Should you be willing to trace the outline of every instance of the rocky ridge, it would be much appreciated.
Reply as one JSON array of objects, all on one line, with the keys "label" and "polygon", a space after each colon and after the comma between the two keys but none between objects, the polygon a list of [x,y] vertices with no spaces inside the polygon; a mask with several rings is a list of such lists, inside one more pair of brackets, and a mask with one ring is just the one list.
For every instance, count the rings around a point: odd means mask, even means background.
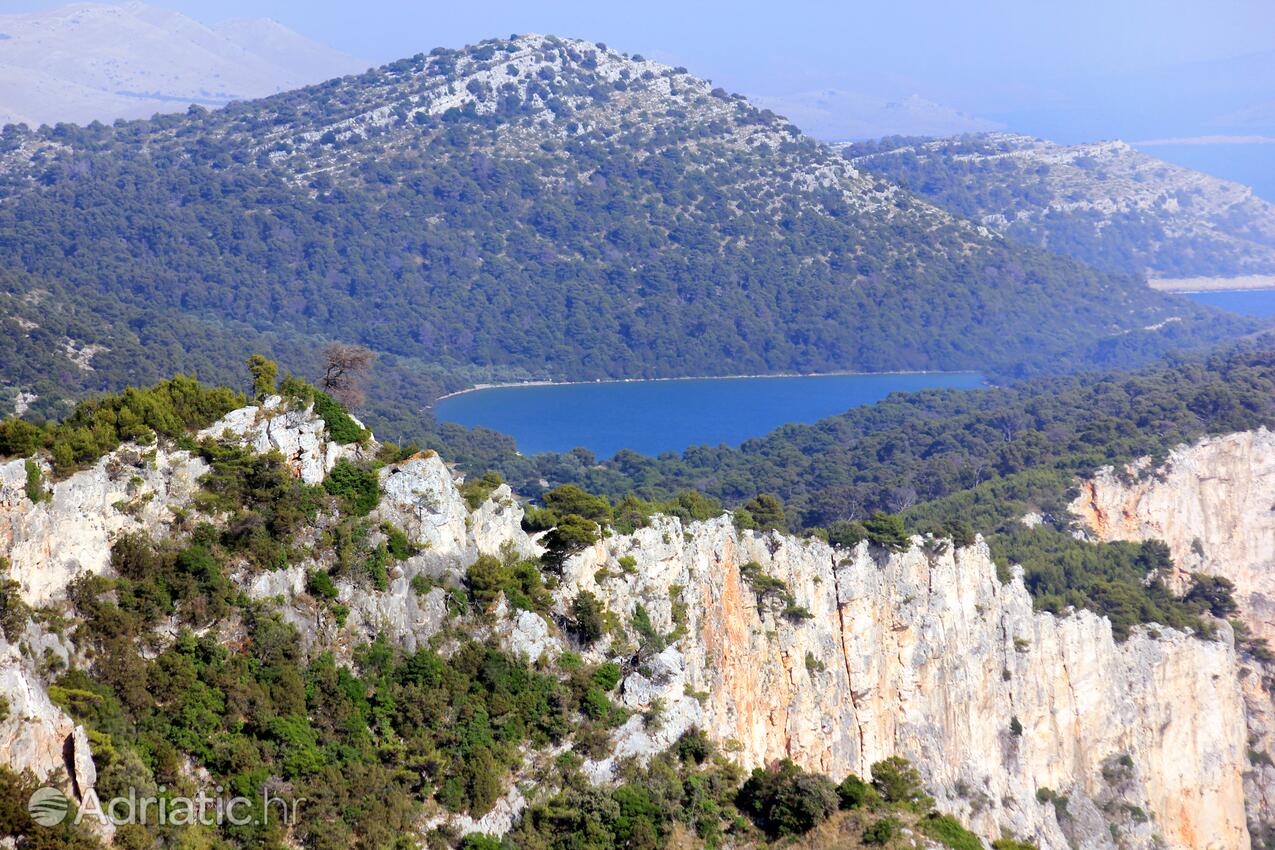
[{"label": "rocky ridge", "polygon": [[850,157],[856,167],[897,179],[939,205],[966,214],[995,231],[1065,253],[1072,253],[1100,267],[1145,271],[1157,277],[1228,276],[1275,272],[1275,206],[1256,196],[1250,187],[1160,160],[1118,140],[1063,145],[1019,134],[999,132],[908,143]]},{"label": "rocky ridge", "polygon": [[[815,541],[734,529],[729,517],[687,524],[658,516],[650,527],[606,538],[567,561],[553,618],[499,608],[489,629],[505,646],[532,658],[580,649],[558,625],[578,591],[591,590],[623,623],[632,623],[640,608],[665,647],[626,661],[619,699],[636,713],[662,705],[663,727],[650,730],[635,715],[618,731],[614,755],[587,766],[596,780],[607,780],[618,757],[658,752],[687,728],[702,727],[747,767],[787,757],[830,775],[867,772],[872,762],[898,752],[917,762],[939,803],[991,838],[1010,830],[1044,848],[1249,847],[1244,790],[1247,710],[1238,657],[1226,625],[1215,641],[1148,626],[1117,644],[1106,620],[1084,611],[1062,617],[1035,612],[1020,578],[1002,583],[984,545],[955,549],[944,541],[914,539],[906,552],[890,553],[862,544],[849,552]],[[310,643],[338,650],[382,632],[410,648],[436,635],[450,617],[442,587],[416,594],[411,579],[421,575],[456,578],[479,553],[537,552],[536,541],[521,530],[522,509],[504,487],[471,511],[450,471],[436,455],[426,453],[381,468],[382,502],[374,516],[402,527],[419,551],[396,567],[384,592],[340,582],[339,594],[351,612],[343,628],[323,619],[305,590],[306,564],[239,579],[251,596],[276,597]],[[12,531],[0,545],[29,604],[53,604],[77,572],[109,570],[105,557],[86,564],[86,553],[129,527],[162,532],[169,513],[188,504],[200,471],[188,453],[158,450],[129,466],[139,447],[127,447],[53,487],[53,501],[34,504],[10,487],[0,517]],[[232,413],[205,433],[281,450],[298,477],[319,477],[354,447],[333,448],[316,416],[271,402]],[[48,701],[33,667],[13,656],[0,680],[30,706],[0,738],[0,758],[55,770],[72,727]],[[152,496],[139,516],[111,520],[119,493],[130,493],[112,463],[135,470]],[[496,833],[508,828],[526,800],[516,784],[486,818],[452,825]],[[779,596],[759,576],[782,582]],[[608,650],[607,641],[585,653],[597,657]],[[83,783],[92,775],[72,762]]]}]

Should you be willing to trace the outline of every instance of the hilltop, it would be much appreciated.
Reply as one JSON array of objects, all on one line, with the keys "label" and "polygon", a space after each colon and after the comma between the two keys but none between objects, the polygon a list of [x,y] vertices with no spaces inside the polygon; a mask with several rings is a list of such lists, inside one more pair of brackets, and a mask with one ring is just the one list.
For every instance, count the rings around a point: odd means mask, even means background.
[{"label": "hilltop", "polygon": [[220,366],[262,349],[303,374],[315,345],[331,339],[362,343],[384,355],[370,418],[384,424],[386,398],[403,403],[397,422],[416,422],[421,405],[478,377],[577,379],[832,370],[979,369],[1002,377],[1138,359],[1249,330],[1249,323],[1151,292],[1135,277],[1109,274],[1011,242],[860,169],[776,116],[685,71],[581,41],[530,35],[411,57],[370,72],[255,101],[110,127],[8,128],[0,139],[0,258],[13,343],[0,368],[13,392],[34,393],[33,411],[55,413],[60,386],[81,391],[155,380],[178,367],[221,381]]}]

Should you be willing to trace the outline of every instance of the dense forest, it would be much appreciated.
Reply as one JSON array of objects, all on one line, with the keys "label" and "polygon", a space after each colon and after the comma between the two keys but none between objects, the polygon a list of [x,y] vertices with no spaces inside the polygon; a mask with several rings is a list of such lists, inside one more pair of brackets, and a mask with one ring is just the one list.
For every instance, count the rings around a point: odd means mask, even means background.
[{"label": "dense forest", "polygon": [[679,70],[581,42],[524,37],[414,57],[376,71],[250,103],[111,126],[7,127],[0,136],[0,337],[0,371],[11,398],[24,391],[37,414],[62,416],[64,397],[159,379],[180,368],[221,383],[234,377],[224,366],[259,350],[308,378],[314,349],[330,340],[360,343],[382,354],[366,415],[383,431],[423,436],[419,412],[440,393],[479,380],[861,369],[977,368],[1002,378],[1129,362],[1245,332],[1252,323],[1150,292],[1133,276],[1112,275],[1004,241],[877,178],[861,174],[778,118]]}]

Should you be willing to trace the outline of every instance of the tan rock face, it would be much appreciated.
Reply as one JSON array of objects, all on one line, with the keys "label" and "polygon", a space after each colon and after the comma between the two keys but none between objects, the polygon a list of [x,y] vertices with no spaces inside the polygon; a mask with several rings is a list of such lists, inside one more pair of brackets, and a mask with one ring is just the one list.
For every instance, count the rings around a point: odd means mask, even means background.
[{"label": "tan rock face", "polygon": [[1101,540],[1162,540],[1168,544],[1176,564],[1183,573],[1198,572],[1223,576],[1236,583],[1236,597],[1246,621],[1255,632],[1275,644],[1275,433],[1262,429],[1207,439],[1172,452],[1164,465],[1152,470],[1147,460],[1119,472],[1108,467],[1083,484],[1081,495],[1070,508]]},{"label": "tan rock face", "polygon": [[[1211,643],[1165,630],[1139,630],[1124,644],[1114,642],[1108,621],[1086,612],[1063,618],[1035,612],[1020,580],[1002,586],[984,545],[958,550],[918,547],[890,556],[862,545],[851,553],[836,552],[822,543],[736,532],[724,519],[683,528],[674,520],[605,542],[569,563],[569,591],[589,588],[626,616],[641,603],[661,632],[674,629],[671,587],[686,603],[687,635],[677,646],[683,671],[652,692],[646,674],[639,681],[644,695],[679,707],[670,714],[727,742],[747,767],[786,757],[838,778],[849,772],[868,775],[872,763],[897,753],[917,762],[944,809],[960,813],[986,836],[1008,829],[1050,848],[1115,846],[1097,807],[1139,807],[1153,817],[1146,825],[1117,816],[1126,846],[1151,847],[1156,833],[1172,848],[1248,848],[1243,792],[1245,707],[1229,638]],[[810,616],[788,616],[759,601],[738,567],[750,560],[781,581]],[[596,581],[595,572],[626,554],[638,559],[636,574]],[[1043,786],[1069,796],[1068,815],[1060,819],[1035,794]],[[643,751],[640,729],[630,720],[620,754]],[[685,712],[680,704],[687,690],[699,695],[700,710]],[[1096,814],[1096,824],[1083,824],[1086,810]]]},{"label": "tan rock face", "polygon": [[67,787],[63,790],[80,795],[95,785],[96,773],[85,731],[51,701],[29,662],[22,658],[17,647],[0,635],[0,694],[8,701],[8,714],[0,722],[0,762],[17,772],[30,771],[40,782],[59,776]]},{"label": "tan rock face", "polygon": [[[1081,486],[1081,494],[1070,508],[1099,540],[1162,540],[1168,544],[1178,572],[1174,580],[1183,589],[1193,572],[1224,576],[1234,582],[1241,618],[1255,634],[1275,646],[1275,433],[1261,429],[1205,439],[1173,451],[1164,463],[1155,469],[1147,458],[1119,472],[1107,467]],[[1244,775],[1251,819],[1267,823],[1275,822],[1275,768],[1266,762],[1275,751],[1275,670],[1259,657],[1242,657],[1240,677],[1246,702],[1249,750],[1267,755],[1250,766]]]}]

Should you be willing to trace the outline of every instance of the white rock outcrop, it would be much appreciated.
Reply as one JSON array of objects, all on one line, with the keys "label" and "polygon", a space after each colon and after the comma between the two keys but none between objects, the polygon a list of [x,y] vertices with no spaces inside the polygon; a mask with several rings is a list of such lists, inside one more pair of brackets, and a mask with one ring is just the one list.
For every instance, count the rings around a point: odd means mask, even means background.
[{"label": "white rock outcrop", "polygon": [[[1206,438],[1176,449],[1157,467],[1147,457],[1118,471],[1108,466],[1082,485],[1071,509],[1090,534],[1101,540],[1162,540],[1169,546],[1177,573],[1171,580],[1180,590],[1188,586],[1191,572],[1222,576],[1233,582],[1241,619],[1255,635],[1275,648],[1275,432],[1262,429]],[[1251,821],[1268,824],[1275,822],[1275,717],[1275,668],[1258,653],[1243,656],[1239,675],[1246,701],[1249,748],[1255,755],[1245,775]]]},{"label": "white rock outcrop", "polygon": [[260,453],[276,451],[282,455],[298,477],[308,484],[319,484],[341,458],[372,456],[375,452],[375,445],[341,444],[330,439],[324,422],[314,412],[312,407],[299,408],[278,396],[269,396],[258,406],[249,406],[235,410],[199,433],[199,437],[233,438]]},{"label": "white rock outcrop", "polygon": [[186,505],[198,487],[198,479],[209,469],[204,462],[186,452],[125,446],[88,468],[53,484],[42,501],[33,504],[26,492],[26,462],[20,459],[0,464],[0,557],[9,559],[9,578],[19,583],[24,600],[32,606],[45,605],[64,595],[68,583],[84,573],[101,574],[109,567],[111,543],[121,534],[132,531],[159,533],[173,517],[172,510]]}]

